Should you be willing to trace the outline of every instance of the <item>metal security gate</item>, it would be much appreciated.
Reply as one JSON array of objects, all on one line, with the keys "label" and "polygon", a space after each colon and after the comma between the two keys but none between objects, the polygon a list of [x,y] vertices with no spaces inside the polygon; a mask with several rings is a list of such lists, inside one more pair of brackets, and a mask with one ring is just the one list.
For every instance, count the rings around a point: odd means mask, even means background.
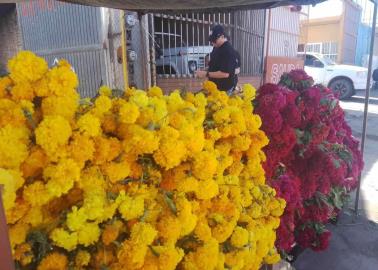
[{"label": "metal security gate", "polygon": [[176,15],[156,14],[150,17],[151,54],[153,66],[152,74],[160,78],[191,78],[196,70],[202,69],[206,68],[212,48],[208,40],[211,27],[216,24],[222,25],[225,29],[228,38],[234,47],[241,55],[241,75],[248,76],[257,76],[262,74],[263,65],[262,67],[265,27],[265,10],[247,10],[222,13],[205,14],[203,13],[189,13]]},{"label": "metal security gate", "polygon": [[24,2],[17,4],[17,8],[18,18],[23,40],[23,48],[32,51],[45,58],[49,65],[53,65],[56,60],[63,58],[69,61],[80,78],[79,93],[84,97],[90,97],[95,95],[99,87],[103,84],[108,84],[108,79],[106,69],[106,53],[103,47],[103,38],[102,9],[100,8],[69,4],[61,2],[49,0],[40,0],[34,1]]}]

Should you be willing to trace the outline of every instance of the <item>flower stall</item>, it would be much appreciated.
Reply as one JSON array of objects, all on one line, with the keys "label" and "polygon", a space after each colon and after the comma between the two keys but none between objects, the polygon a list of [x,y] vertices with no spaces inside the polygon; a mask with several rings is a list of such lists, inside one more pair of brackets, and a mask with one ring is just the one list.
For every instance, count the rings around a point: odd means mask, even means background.
[{"label": "flower stall", "polygon": [[49,70],[46,61],[25,50],[9,61],[10,74],[0,79],[0,183],[4,186],[3,201],[9,232],[12,255],[18,269],[259,269],[263,263],[274,264],[296,245],[317,250],[326,249],[330,235],[324,225],[339,212],[347,195],[355,186],[363,164],[357,143],[353,138],[337,100],[329,90],[321,86],[313,86],[312,79],[302,71],[293,71],[283,76],[279,85],[265,84],[258,91],[246,84],[241,95],[229,97],[210,82],[205,82],[204,91],[196,94],[175,92],[165,96],[160,88],[154,86],[146,91],[132,89],[119,93],[103,85],[95,99],[81,99],[75,90],[79,82],[68,62],[62,60]]},{"label": "flower stall", "polygon": [[19,269],[225,269],[259,269],[262,263],[276,263],[280,258],[275,247],[276,233],[286,202],[276,194],[275,190],[266,184],[262,163],[267,159],[262,149],[269,141],[261,127],[261,118],[253,113],[252,101],[255,96],[255,88],[245,85],[242,97],[228,97],[225,92],[218,91],[213,83],[204,83],[205,92],[196,94],[175,92],[165,97],[159,87],[153,87],[146,91],[130,89],[123,93],[114,92],[105,86],[100,88],[98,96],[92,100],[80,98],[75,89],[79,82],[69,63],[63,60],[55,67],[48,69],[46,61],[25,50],[9,61],[10,75],[0,79],[0,183],[4,185],[3,200],[13,257]]}]

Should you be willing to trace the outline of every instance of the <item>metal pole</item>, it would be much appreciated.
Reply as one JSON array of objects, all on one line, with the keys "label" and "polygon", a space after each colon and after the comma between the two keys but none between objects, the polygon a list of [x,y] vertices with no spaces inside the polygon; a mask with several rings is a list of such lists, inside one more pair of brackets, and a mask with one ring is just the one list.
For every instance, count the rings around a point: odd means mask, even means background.
[{"label": "metal pole", "polygon": [[125,21],[125,13],[122,9],[121,12],[121,23],[120,21],[121,27],[121,35],[122,55],[122,65],[123,69],[124,85],[124,90],[127,90],[128,86],[129,88],[128,73],[128,66],[126,54],[127,49],[126,40]]},{"label": "metal pole", "polygon": [[[367,80],[365,96],[364,112],[363,127],[362,132],[361,147],[361,151],[362,157],[363,159],[365,145],[367,125],[368,110],[370,94],[370,86],[372,69],[372,65],[374,49],[374,42],[376,25],[377,11],[377,3],[374,1],[372,1],[374,5],[374,9],[372,26],[371,37],[369,57],[368,72],[368,76]],[[359,199],[360,195],[361,181],[361,172],[358,179],[358,184],[356,192],[355,205],[355,215],[358,215]]]},{"label": "metal pole", "polygon": [[8,229],[6,221],[5,211],[3,207],[2,199],[2,190],[3,186],[1,184],[0,186],[0,269],[9,270],[14,270],[15,268],[12,257],[11,249],[8,232]]},{"label": "metal pole", "polygon": [[263,73],[262,75],[263,77],[263,84],[267,82],[267,77],[266,79],[267,71],[267,59],[269,56],[270,37],[271,19],[271,9],[268,10],[269,13],[268,18],[268,22],[266,34],[266,53],[265,57],[263,56],[264,59],[265,58]]}]

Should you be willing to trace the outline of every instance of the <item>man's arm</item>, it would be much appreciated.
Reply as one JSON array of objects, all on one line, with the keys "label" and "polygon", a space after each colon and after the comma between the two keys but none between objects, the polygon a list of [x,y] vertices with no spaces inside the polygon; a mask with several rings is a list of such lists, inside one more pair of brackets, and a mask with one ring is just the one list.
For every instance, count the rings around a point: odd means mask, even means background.
[{"label": "man's arm", "polygon": [[222,71],[209,72],[201,70],[200,71],[196,71],[196,76],[199,78],[204,78],[206,77],[216,79],[220,79],[227,78],[231,75],[230,74]]},{"label": "man's arm", "polygon": [[208,72],[208,74],[207,74],[209,78],[220,79],[227,78],[231,75],[230,74],[222,71],[217,71],[213,72]]}]

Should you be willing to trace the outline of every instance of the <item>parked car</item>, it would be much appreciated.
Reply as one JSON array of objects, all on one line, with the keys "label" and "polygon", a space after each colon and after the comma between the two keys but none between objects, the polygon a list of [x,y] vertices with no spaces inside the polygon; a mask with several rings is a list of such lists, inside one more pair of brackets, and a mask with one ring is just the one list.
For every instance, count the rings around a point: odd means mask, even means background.
[{"label": "parked car", "polygon": [[155,32],[155,44],[156,66],[157,74],[174,75],[192,75],[196,70],[205,68],[205,57],[212,51],[213,47],[211,46],[188,46],[180,35],[167,33]]},{"label": "parked car", "polygon": [[352,65],[339,65],[337,64],[329,58],[321,54],[313,53],[305,53],[307,54],[300,53],[299,56],[305,57],[304,62],[304,68],[307,73],[312,76],[315,82],[327,86],[335,92],[339,94],[340,99],[344,99],[353,96],[356,90],[366,89],[368,71],[366,68]]}]

